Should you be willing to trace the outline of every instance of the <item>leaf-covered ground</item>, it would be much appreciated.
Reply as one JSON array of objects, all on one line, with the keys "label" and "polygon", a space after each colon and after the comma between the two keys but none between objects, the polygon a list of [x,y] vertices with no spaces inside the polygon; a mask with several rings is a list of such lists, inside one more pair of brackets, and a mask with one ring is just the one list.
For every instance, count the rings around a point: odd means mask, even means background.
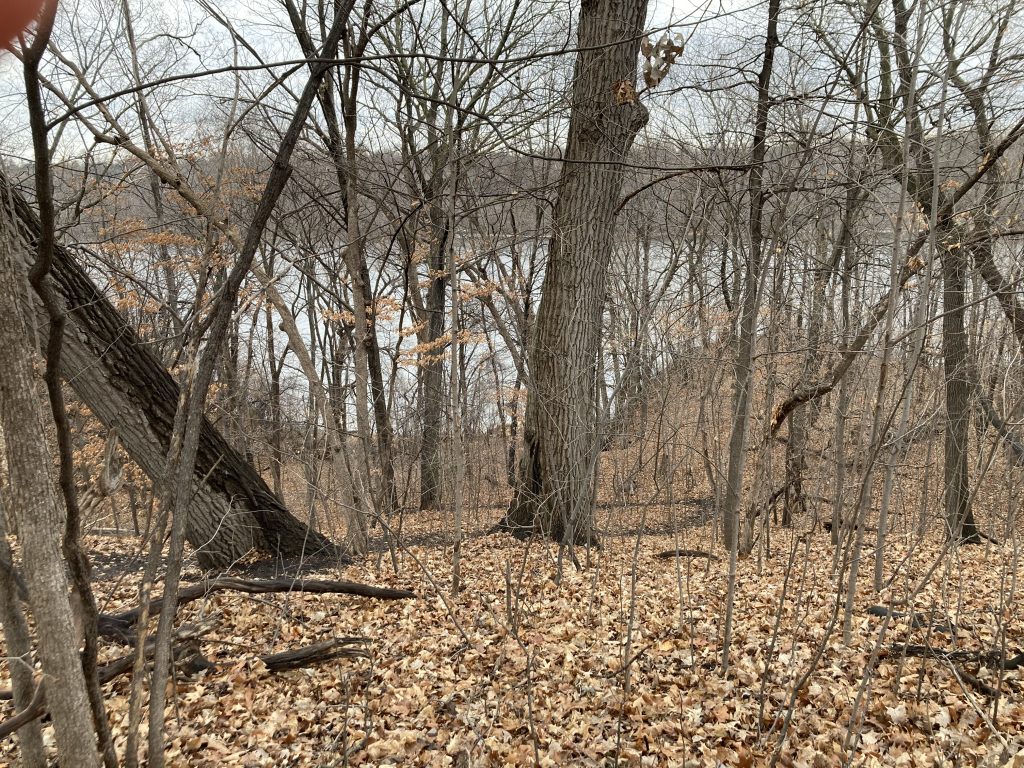
[{"label": "leaf-covered ground", "polygon": [[[513,765],[645,766],[790,765],[1002,765],[1024,746],[1021,671],[1004,672],[970,661],[904,656],[903,644],[982,652],[1003,648],[1008,657],[1024,651],[1024,621],[1018,613],[1019,551],[991,544],[946,551],[939,540],[916,544],[897,531],[886,555],[886,577],[892,584],[879,596],[871,587],[874,535],[867,535],[848,643],[843,640],[844,593],[833,571],[833,550],[825,533],[774,533],[770,552],[739,560],[729,671],[721,673],[728,558],[656,559],[657,552],[680,547],[721,553],[709,527],[688,527],[676,535],[608,536],[602,549],[580,553],[580,571],[563,558],[560,581],[557,547],[535,540],[525,544],[505,535],[473,536],[461,548],[462,591],[451,594],[451,548],[433,543],[377,553],[363,562],[323,575],[415,590],[419,599],[394,603],[342,596],[216,594],[181,611],[183,621],[216,614],[218,628],[203,643],[203,653],[219,667],[180,680],[168,716],[171,764],[186,766],[490,766]],[[338,636],[362,636],[370,641],[371,659],[339,659],[296,671],[272,674],[255,657]],[[116,565],[132,547],[128,539],[92,538],[104,611],[133,605],[137,576]],[[108,684],[108,705],[120,748],[124,747],[129,679]],[[450,521],[413,515],[404,523],[407,538],[450,527]],[[866,609],[892,603],[903,616],[887,621]],[[110,645],[105,659],[126,652]]]}]

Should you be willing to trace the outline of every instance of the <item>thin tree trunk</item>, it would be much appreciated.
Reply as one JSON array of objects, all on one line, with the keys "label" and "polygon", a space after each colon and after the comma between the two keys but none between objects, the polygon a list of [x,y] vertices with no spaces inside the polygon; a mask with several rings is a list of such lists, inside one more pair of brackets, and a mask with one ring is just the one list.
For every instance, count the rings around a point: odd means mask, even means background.
[{"label": "thin tree trunk", "polygon": [[[360,225],[359,202],[361,180],[356,137],[358,114],[357,102],[362,74],[358,63],[347,66],[340,84],[341,118],[336,104],[334,74],[329,72],[326,79],[328,84],[318,95],[328,129],[326,145],[331,156],[339,187],[342,191],[349,242],[344,251],[346,267],[350,273],[354,312],[356,316],[356,350],[357,388],[366,394],[367,385],[377,434],[377,459],[381,477],[377,512],[385,516],[391,516],[398,508],[394,463],[393,432],[385,390],[369,270]],[[304,54],[312,58],[317,52],[296,8],[289,6],[292,25]],[[346,51],[349,58],[355,59],[362,54],[368,41],[364,18],[359,40],[346,40]],[[365,525],[363,530],[350,535],[349,546],[365,547]],[[371,438],[368,432],[362,437],[368,457]],[[367,425],[369,431],[369,416],[364,414]]]},{"label": "thin tree trunk", "polygon": [[[807,350],[804,357],[801,381],[810,381],[817,378],[823,357],[821,338],[825,320],[826,293],[831,276],[844,261],[853,239],[853,220],[863,196],[859,188],[851,184],[847,192],[843,215],[837,240],[828,257],[827,263],[819,264],[814,272],[811,288],[811,305],[807,323],[808,331]],[[805,407],[799,405],[791,414],[790,439],[786,448],[786,486],[783,525],[791,524],[793,517],[805,511],[806,503],[803,492],[803,481],[807,463],[806,448],[808,433],[815,423],[820,409],[814,401]],[[824,243],[820,243],[820,251],[824,259]]]},{"label": "thin tree trunk", "polygon": [[[262,238],[266,225],[291,174],[290,160],[318,91],[331,64],[321,61],[312,67],[287,129],[282,139],[240,251],[210,312],[209,333],[211,341],[200,349],[200,339],[196,338],[190,351],[192,378],[183,389],[177,406],[168,455],[168,474],[164,481],[165,508],[173,505],[173,517],[164,583],[166,608],[160,615],[150,687],[150,714],[148,734],[148,758],[150,768],[160,768],[164,765],[165,715],[166,687],[169,670],[177,596],[196,461],[200,446],[202,428],[206,422],[203,413],[209,387],[221,348],[217,341],[226,331],[243,281],[248,273]],[[320,52],[320,59],[335,57],[352,5],[350,1],[336,6],[333,20]],[[164,525],[160,525],[160,536],[151,542],[151,565],[160,552]]]},{"label": "thin tree trunk", "polygon": [[777,31],[780,0],[770,0],[763,60],[759,76],[749,187],[750,207],[750,242],[746,260],[735,367],[733,420],[729,446],[729,462],[723,520],[723,543],[728,551],[736,550],[739,540],[740,511],[753,382],[753,364],[756,341],[756,326],[761,282],[760,278],[763,258],[763,237],[762,224],[765,196],[763,188],[764,166],[767,149],[766,139],[771,102],[769,90],[775,51],[779,43]]},{"label": "thin tree trunk", "polygon": [[[465,475],[466,463],[463,428],[461,395],[462,389],[460,358],[459,323],[460,311],[458,271],[454,243],[450,243],[447,252],[447,266],[450,285],[450,326],[452,330],[452,338],[450,364],[450,406],[451,410],[453,482],[452,499],[454,527],[454,537],[452,557],[452,593],[457,595],[461,588],[461,549],[464,535],[463,526],[463,483]],[[450,189],[449,208],[450,226],[454,226],[457,170]]]},{"label": "thin tree trunk", "polygon": [[269,440],[270,454],[270,465],[274,494],[279,499],[284,500],[282,471],[283,457],[280,375],[287,355],[287,347],[283,353],[279,364],[276,356],[275,331],[272,306],[269,302],[264,305],[267,339],[267,352],[269,372],[270,430]]},{"label": "thin tree trunk", "polygon": [[[946,523],[950,536],[965,542],[980,542],[970,503],[968,448],[971,391],[968,368],[968,338],[965,326],[967,262],[963,247],[950,241],[953,231],[954,197],[940,190],[936,160],[925,144],[923,127],[914,100],[920,49],[912,59],[908,37],[912,12],[903,0],[892,0],[895,21],[893,43],[904,98],[908,125],[906,141],[913,142],[910,149],[919,170],[909,181],[920,206],[929,215],[933,242],[938,250],[943,281],[942,346],[945,379],[946,423],[944,454],[944,491]],[[919,8],[919,24],[923,24],[925,9],[923,3]]]},{"label": "thin tree trunk", "polygon": [[769,89],[775,54],[779,41],[777,32],[781,0],[769,0],[763,59],[759,75],[749,187],[750,207],[750,242],[747,254],[735,369],[733,419],[729,447],[729,462],[723,516],[723,542],[730,555],[722,653],[722,675],[728,671],[731,645],[739,547],[739,532],[745,458],[753,384],[753,368],[763,253],[762,219],[765,201],[763,186],[764,164],[767,150],[766,139],[771,102]]},{"label": "thin tree trunk", "polygon": [[441,438],[444,409],[444,345],[446,292],[449,276],[446,257],[449,237],[453,237],[440,205],[432,203],[429,208],[431,227],[438,242],[432,244],[428,263],[430,275],[424,308],[426,315],[426,330],[423,340],[427,350],[421,355],[419,400],[421,409],[422,429],[420,448],[420,510],[436,509],[441,503],[443,484],[441,446]]},{"label": "thin tree trunk", "polygon": [[967,338],[965,323],[966,260],[960,248],[944,247],[941,254],[941,262],[943,281],[943,311],[942,320],[946,410],[947,418],[944,452],[945,461],[944,478],[946,523],[951,537],[966,543],[977,543],[981,541],[975,522],[971,505],[968,462],[968,443],[970,427],[970,400],[971,388],[969,380]]},{"label": "thin tree trunk", "polygon": [[68,567],[73,593],[72,610],[78,614],[82,646],[81,663],[95,732],[98,737],[100,752],[106,768],[117,768],[118,760],[97,675],[98,640],[97,633],[98,608],[90,583],[88,558],[82,547],[82,513],[77,498],[70,428],[61,379],[63,372],[61,357],[67,323],[67,314],[54,289],[51,275],[56,243],[55,209],[50,164],[50,145],[40,85],[39,66],[53,27],[55,7],[51,6],[40,19],[32,44],[24,46],[23,72],[32,138],[36,198],[40,213],[40,232],[33,262],[28,272],[29,283],[43,307],[48,324],[45,346],[46,366],[43,374],[55,430],[58,461],[58,484],[65,507],[65,522],[61,549]]},{"label": "thin tree trunk", "polygon": [[[861,353],[885,315],[889,302],[888,294],[866,312],[867,316],[840,357],[818,382],[800,385],[776,410],[772,418],[771,434],[775,436],[794,409],[803,404],[827,395],[845,376]],[[933,221],[948,223],[953,215],[957,203],[988,175],[1006,153],[1024,134],[1024,117],[1006,132],[1003,139],[988,152],[978,164],[977,169],[952,192],[933,215]],[[923,269],[927,261],[917,257],[934,232],[934,225],[927,230],[921,232],[907,249],[898,284],[901,290]]]}]

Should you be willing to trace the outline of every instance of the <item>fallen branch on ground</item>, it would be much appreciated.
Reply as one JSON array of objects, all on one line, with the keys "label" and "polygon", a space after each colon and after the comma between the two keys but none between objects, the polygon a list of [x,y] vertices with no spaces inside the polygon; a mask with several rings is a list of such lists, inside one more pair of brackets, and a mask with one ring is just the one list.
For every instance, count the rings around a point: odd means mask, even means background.
[{"label": "fallen branch on ground", "polygon": [[261,656],[260,660],[265,664],[268,670],[275,672],[304,667],[314,663],[322,662],[340,658],[369,658],[368,639],[360,637],[344,637],[331,639],[320,643],[269,655]]},{"label": "fallen branch on ground", "polygon": [[[178,607],[218,591],[236,591],[251,594],[298,592],[321,594],[348,594],[384,600],[393,600],[416,598],[415,593],[405,590],[377,587],[349,581],[325,580],[302,580],[287,578],[262,580],[222,577],[184,587],[178,591]],[[98,631],[101,636],[117,640],[126,644],[134,644],[135,626],[141,613],[141,607],[116,614],[99,616]],[[163,608],[163,597],[150,602],[149,617],[157,616]]]},{"label": "fallen branch on ground", "polygon": [[[0,723],[0,739],[10,735],[28,723],[46,714],[45,685],[40,682],[29,706],[15,715]],[[180,659],[182,649],[189,649],[203,635],[209,632],[216,625],[216,617],[210,617],[198,624],[188,624],[181,627],[175,632],[174,643],[174,658]],[[97,667],[97,673],[100,684],[104,684],[132,670],[136,654],[131,653]],[[151,641],[146,643],[145,655],[147,659],[152,658],[156,645]],[[2,690],[0,694],[0,700],[10,700],[13,696],[12,690]]]},{"label": "fallen branch on ground", "polygon": [[[272,672],[286,671],[340,658],[369,658],[368,639],[363,637],[341,637],[302,647],[272,654],[261,655],[257,658]],[[193,674],[205,670],[217,670],[217,665],[204,658],[199,651],[198,642],[202,636],[210,631],[217,622],[212,617],[197,625],[185,625],[176,631],[174,641],[174,657],[179,668],[187,674]],[[47,711],[44,686],[41,681],[28,707],[15,715],[0,723],[0,739],[12,734],[28,723],[45,715]],[[101,685],[133,670],[136,653],[131,653],[100,666],[97,671]],[[148,662],[155,652],[155,642],[146,642],[145,655]],[[12,691],[0,691],[0,699],[12,699]]]},{"label": "fallen branch on ground", "polygon": [[659,559],[672,559],[677,557],[706,558],[710,560],[718,561],[720,558],[717,556],[705,551],[690,549],[677,549],[673,550],[669,550],[658,553],[655,557]]},{"label": "fallen branch on ground", "polygon": [[1000,668],[1007,671],[1012,671],[1024,668],[1024,651],[1009,659],[997,651],[985,652],[966,650],[949,650],[926,645],[909,645],[897,644],[890,647],[887,652],[889,656],[898,656],[903,655],[913,657],[934,658],[958,664],[975,663],[990,668]]},{"label": "fallen branch on ground", "polygon": [[46,708],[44,684],[40,681],[28,706],[17,714],[0,723],[0,738],[4,738],[31,722],[45,714]]},{"label": "fallen branch on ground", "polygon": [[928,615],[921,613],[907,613],[891,609],[883,605],[874,605],[867,609],[867,614],[879,617],[890,616],[895,619],[908,619],[911,627],[916,629],[929,628],[937,632],[948,634],[956,634],[957,626],[951,622],[943,623],[933,621]]},{"label": "fallen branch on ground", "polygon": [[1000,691],[994,687],[990,686],[975,676],[951,662],[948,662],[955,674],[983,694],[991,698],[995,698],[1000,696]]}]

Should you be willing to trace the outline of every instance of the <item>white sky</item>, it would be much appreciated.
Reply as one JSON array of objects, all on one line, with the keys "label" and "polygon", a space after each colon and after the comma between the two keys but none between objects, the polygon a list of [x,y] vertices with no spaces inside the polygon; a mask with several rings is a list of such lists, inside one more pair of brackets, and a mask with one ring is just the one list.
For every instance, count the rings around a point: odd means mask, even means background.
[{"label": "white sky", "polygon": [[[170,33],[198,30],[198,36],[191,41],[194,54],[188,54],[175,66],[175,72],[199,71],[229,62],[226,31],[203,10],[204,0],[132,0],[136,15],[136,35],[140,40]],[[230,15],[231,21],[268,61],[296,55],[289,38],[282,37],[281,28],[288,23],[283,10],[274,0],[230,1],[214,5],[222,14]],[[22,157],[27,153],[30,143],[19,62],[9,52],[0,52],[0,145],[0,155]],[[690,23],[703,15],[718,15],[723,9],[738,10],[759,0],[736,2],[729,0],[652,0],[648,28],[657,28],[681,21]],[[58,26],[66,30],[70,17],[97,19],[97,7],[101,18],[109,19],[110,0],[62,0]],[[80,154],[83,148],[92,144],[92,138],[70,130],[64,134],[58,155],[65,156]],[[200,80],[188,85],[199,92],[216,83]],[[82,59],[84,53],[72,51],[72,58]],[[110,55],[116,56],[121,52],[113,51]],[[201,121],[203,115],[192,117]]]}]

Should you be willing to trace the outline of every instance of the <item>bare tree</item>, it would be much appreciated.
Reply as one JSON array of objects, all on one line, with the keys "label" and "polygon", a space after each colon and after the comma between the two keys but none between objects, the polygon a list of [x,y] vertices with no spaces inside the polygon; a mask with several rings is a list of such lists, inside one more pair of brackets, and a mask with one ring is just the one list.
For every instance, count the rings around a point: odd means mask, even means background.
[{"label": "bare tree", "polygon": [[530,354],[530,391],[525,417],[520,475],[506,522],[509,527],[532,529],[572,545],[593,539],[594,468],[598,447],[596,437],[596,371],[608,270],[614,241],[615,215],[621,192],[624,160],[649,114],[636,95],[635,83],[640,34],[646,18],[647,0],[603,0],[582,5],[578,33],[579,50],[573,77],[569,130],[552,223],[553,232]]}]

